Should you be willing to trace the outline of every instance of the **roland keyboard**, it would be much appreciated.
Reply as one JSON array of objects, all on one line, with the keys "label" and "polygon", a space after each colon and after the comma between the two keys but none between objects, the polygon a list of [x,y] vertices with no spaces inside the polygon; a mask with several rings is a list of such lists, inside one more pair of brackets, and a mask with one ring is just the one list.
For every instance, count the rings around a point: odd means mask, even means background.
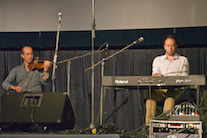
[{"label": "roland keyboard", "polygon": [[102,79],[102,86],[140,86],[185,86],[206,85],[206,79],[205,75],[190,75],[188,76],[103,76]]}]

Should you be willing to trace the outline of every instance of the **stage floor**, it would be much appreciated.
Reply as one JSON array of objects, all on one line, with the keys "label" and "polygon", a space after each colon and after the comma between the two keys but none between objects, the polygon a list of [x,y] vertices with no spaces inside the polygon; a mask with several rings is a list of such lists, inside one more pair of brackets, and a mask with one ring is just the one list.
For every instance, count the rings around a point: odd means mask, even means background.
[{"label": "stage floor", "polygon": [[5,138],[119,138],[122,137],[118,134],[1,134],[0,137]]},{"label": "stage floor", "polygon": [[[108,132],[104,131],[100,131],[95,134],[92,134],[91,129],[90,131],[82,130],[67,130],[65,131],[59,131],[41,132],[30,132],[10,131],[9,132],[1,131],[0,136],[0,138],[130,138],[139,136],[137,137],[141,138],[148,138],[148,135],[144,134],[145,133],[140,134],[139,132],[139,134],[123,132],[124,133],[116,133],[116,131],[112,131]],[[119,132],[118,130],[117,132]]]}]

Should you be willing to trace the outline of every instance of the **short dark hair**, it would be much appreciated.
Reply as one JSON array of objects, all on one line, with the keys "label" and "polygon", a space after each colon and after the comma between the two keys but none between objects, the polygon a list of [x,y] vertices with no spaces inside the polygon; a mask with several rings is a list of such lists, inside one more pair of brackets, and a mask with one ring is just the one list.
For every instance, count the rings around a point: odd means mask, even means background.
[{"label": "short dark hair", "polygon": [[172,35],[167,35],[164,41],[164,45],[165,43],[165,41],[169,38],[174,39],[176,43],[177,43],[177,42],[176,38]]},{"label": "short dark hair", "polygon": [[25,47],[22,47],[21,50],[21,54],[24,54],[23,49]]}]

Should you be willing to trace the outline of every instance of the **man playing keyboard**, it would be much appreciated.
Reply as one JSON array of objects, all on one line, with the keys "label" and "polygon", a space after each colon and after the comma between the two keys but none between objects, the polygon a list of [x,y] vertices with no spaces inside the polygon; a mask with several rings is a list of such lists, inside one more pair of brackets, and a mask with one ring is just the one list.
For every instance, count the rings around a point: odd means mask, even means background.
[{"label": "man playing keyboard", "polygon": [[[185,76],[189,75],[189,63],[187,58],[183,56],[178,55],[176,52],[178,45],[176,42],[176,40],[173,36],[169,35],[168,35],[165,40],[163,46],[166,52],[165,55],[159,56],[154,59],[152,66],[152,76]],[[145,120],[146,126],[149,126],[149,122],[150,120],[155,118],[156,111],[157,101],[162,101],[164,100],[163,112],[165,112],[169,111],[173,109],[175,104],[175,101],[179,98],[183,91],[182,90],[170,89],[153,89],[150,97],[148,93],[148,97],[146,103],[146,115]]]}]

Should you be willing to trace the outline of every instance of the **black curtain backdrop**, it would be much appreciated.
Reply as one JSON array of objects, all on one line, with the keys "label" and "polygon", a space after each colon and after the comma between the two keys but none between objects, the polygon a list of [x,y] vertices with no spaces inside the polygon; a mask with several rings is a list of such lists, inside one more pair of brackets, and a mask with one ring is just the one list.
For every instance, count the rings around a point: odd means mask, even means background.
[{"label": "black curtain backdrop", "polygon": [[[83,128],[88,127],[91,123],[91,70],[85,72],[84,70],[91,66],[91,55],[83,58],[72,60],[71,65],[71,73],[70,94],[70,98],[76,119],[75,128]],[[166,53],[161,47],[158,49],[130,49],[123,52],[106,61],[104,75],[107,76],[150,76],[152,67],[151,67],[153,59],[157,56]],[[133,90],[129,91],[117,91],[116,95],[117,99],[116,103],[117,107],[116,124],[119,129],[124,129],[128,131],[136,129],[143,125],[142,118],[142,112],[145,113],[145,101],[147,90],[140,90],[141,96],[139,99],[138,94],[138,90]],[[207,75],[207,47],[196,46],[189,48],[178,48],[177,53],[185,56],[189,59],[190,67],[190,75],[202,74]],[[12,68],[22,63],[23,61],[20,55],[20,51],[9,50],[0,51],[1,64],[0,73],[1,71],[0,80],[1,84]],[[56,92],[67,92],[67,62],[59,64],[56,71]],[[101,65],[95,66],[95,121],[98,120],[95,125],[99,127],[99,120],[97,119],[99,115],[101,80]],[[85,54],[91,52],[90,50],[58,50],[58,61],[60,61]],[[111,115],[113,111],[113,90],[107,90],[106,95],[106,117],[105,115],[106,122],[104,123],[109,123],[113,122],[113,116]],[[35,56],[40,56],[40,59],[46,59],[51,61],[53,60],[54,50],[34,50]],[[182,98],[192,102],[196,102],[196,92],[194,91],[188,90],[183,94]],[[95,54],[95,63],[112,54],[119,50],[118,49],[108,50],[108,56],[104,52]],[[52,74],[52,67],[50,70],[50,80],[48,85],[43,87],[43,92],[52,92],[52,82],[51,78]],[[1,95],[6,92],[0,86],[0,93]],[[202,92],[206,86],[202,87],[200,95],[202,96]],[[139,103],[141,103],[142,111],[140,111]]]}]

